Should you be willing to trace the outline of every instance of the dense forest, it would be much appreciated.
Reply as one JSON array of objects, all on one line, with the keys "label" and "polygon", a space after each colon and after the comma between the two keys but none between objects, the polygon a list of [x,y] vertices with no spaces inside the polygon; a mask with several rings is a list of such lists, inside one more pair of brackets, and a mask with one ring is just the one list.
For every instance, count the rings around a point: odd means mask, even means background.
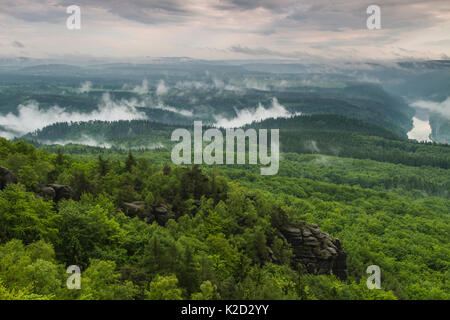
[{"label": "dense forest", "polygon": [[[3,300],[38,300],[49,301],[110,300],[129,315],[139,303],[152,318],[159,310],[168,318],[225,318],[240,315],[279,319],[282,313],[304,316],[309,305],[316,315],[332,314],[362,304],[353,300],[385,300],[365,309],[381,313],[386,301],[397,306],[411,300],[419,309],[424,301],[450,299],[450,1],[384,0],[377,4],[364,1],[226,0],[132,0],[126,1],[0,0],[0,75],[0,305],[5,313]],[[338,307],[324,308],[330,302],[310,303],[314,300],[339,300]],[[120,300],[132,301],[133,308],[122,308]]]},{"label": "dense forest", "polygon": [[[443,106],[448,96],[449,62],[439,61],[388,64],[371,62],[334,65],[260,61],[208,61],[183,58],[154,58],[139,62],[92,61],[88,63],[21,58],[16,60],[0,59],[0,137],[0,168],[0,299],[195,299],[290,299],[294,300],[343,299],[450,299],[450,209],[450,157],[448,116],[439,108],[426,108],[427,104]],[[279,129],[280,161],[277,176],[260,176],[260,165],[173,165],[171,133],[182,127],[192,132],[194,121],[202,121],[205,130],[216,126],[225,135],[225,128],[260,129]],[[75,265],[81,269],[81,290],[67,288],[68,267]],[[381,289],[369,290],[367,267],[375,265],[381,268]],[[422,137],[418,120],[426,126]],[[427,101],[421,108],[414,104],[419,100]]]},{"label": "dense forest", "polygon": [[[53,153],[37,149],[23,141],[11,142],[0,138],[0,165],[16,177],[0,187],[0,299],[450,299],[449,280],[450,233],[447,171],[439,165],[422,168],[382,162],[293,153],[281,155],[286,159],[278,176],[264,177],[245,167],[183,167],[170,165],[165,152],[101,153],[97,147],[90,153],[68,155],[63,148]],[[316,230],[317,226],[329,235],[323,236],[334,243],[341,243],[347,257],[346,277],[334,272],[316,272],[298,261],[295,246],[284,230]],[[410,148],[423,149],[423,153],[443,162],[448,155],[446,147],[390,141],[403,145],[404,154],[413,154]],[[375,264],[382,269],[382,290],[369,290],[366,286],[366,267]],[[81,290],[68,290],[66,268],[74,263],[82,268]]]},{"label": "dense forest", "polygon": [[[406,139],[382,127],[364,121],[337,115],[304,115],[283,119],[269,119],[249,124],[244,128],[280,128],[280,147],[282,152],[318,154],[360,159],[369,159],[377,161],[420,167],[429,166],[446,169],[450,168],[450,145],[418,142]],[[113,121],[95,121],[76,123],[59,123],[51,125],[24,136],[30,143],[55,141],[62,142],[70,142],[84,144],[87,138],[95,140],[96,144],[105,143],[117,148],[128,149],[147,149],[162,148],[168,151],[173,144],[170,140],[171,133],[177,126],[158,123],[146,120]],[[192,130],[192,125],[183,127]]]}]

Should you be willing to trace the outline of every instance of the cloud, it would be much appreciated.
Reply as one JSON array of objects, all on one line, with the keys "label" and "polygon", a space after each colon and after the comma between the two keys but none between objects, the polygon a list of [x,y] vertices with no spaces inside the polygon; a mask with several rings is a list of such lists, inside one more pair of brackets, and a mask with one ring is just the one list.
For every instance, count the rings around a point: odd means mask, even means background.
[{"label": "cloud", "polygon": [[[125,147],[123,148],[129,150],[134,150],[149,149],[151,150],[164,148],[165,146],[165,145],[159,142],[155,143],[152,143],[140,145],[134,146],[129,147],[128,145]],[[123,146],[119,145],[119,149],[120,148]]]},{"label": "cloud", "polygon": [[40,141],[41,143],[46,144],[55,144],[59,145],[76,144],[86,145],[89,146],[96,147],[111,148],[111,144],[108,143],[85,134],[82,134],[81,138],[75,139],[51,140]]},{"label": "cloud", "polygon": [[267,84],[252,78],[252,79],[245,78],[244,81],[246,88],[259,90],[262,91],[267,91],[269,90]]},{"label": "cloud", "polygon": [[174,107],[168,106],[161,102],[159,102],[159,103],[153,106],[152,107],[152,108],[157,109],[173,112],[184,116],[187,117],[191,117],[193,116],[193,112],[188,110],[182,109],[178,109]]},{"label": "cloud", "polygon": [[[270,21],[279,26],[298,22],[305,26],[313,26],[322,29],[335,30],[339,28],[365,28],[365,21],[367,17],[365,11],[368,6],[373,4],[373,0],[336,0],[331,2],[327,0],[304,1],[292,0],[196,0],[192,1],[176,0],[137,0],[119,1],[97,0],[77,0],[76,5],[80,6],[83,12],[94,8],[104,12],[108,12],[125,19],[151,25],[171,23],[181,24],[187,21],[197,21],[208,16],[231,18],[238,13],[250,14],[246,11],[266,14],[271,17]],[[448,9],[448,0],[430,0],[425,2],[421,0],[383,0],[378,2],[387,18],[385,22],[392,27],[406,27],[418,28],[424,25],[431,26],[445,17],[436,12],[435,8]],[[4,13],[29,22],[42,22],[53,23],[63,21],[68,17],[65,10],[69,5],[75,4],[72,0],[17,0],[0,2],[0,12]]]},{"label": "cloud", "polygon": [[20,48],[24,48],[25,46],[24,44],[16,40],[17,41],[14,41],[11,43],[13,47]]},{"label": "cloud", "polygon": [[159,96],[166,95],[168,92],[168,88],[165,84],[164,80],[160,80],[157,86],[156,91],[157,96]]},{"label": "cloud", "polygon": [[181,90],[194,90],[192,89],[199,90],[210,90],[214,88],[214,86],[210,84],[200,81],[180,81],[175,84],[175,88]]},{"label": "cloud", "polygon": [[145,79],[144,78],[141,85],[136,85],[138,86],[134,87],[132,91],[138,94],[142,95],[148,93],[148,81]]},{"label": "cloud", "polygon": [[256,1],[252,0],[221,0],[219,4],[216,7],[223,10],[239,11],[244,10],[248,10],[263,9],[277,13],[288,12],[297,6],[309,6],[309,4],[299,3],[299,0],[279,0],[275,1],[271,0],[260,0]]},{"label": "cloud", "polygon": [[278,102],[277,98],[273,98],[272,101],[271,106],[267,109],[263,107],[261,103],[254,109],[248,109],[236,110],[236,117],[231,119],[227,119],[221,116],[216,116],[216,121],[215,126],[225,128],[237,128],[253,122],[260,121],[271,118],[287,118],[301,114],[299,113],[292,113],[287,110]]},{"label": "cloud", "polygon": [[414,116],[413,121],[413,129],[407,133],[409,139],[414,139],[418,141],[422,141],[429,142],[433,141],[429,137],[432,132],[431,126],[430,125],[429,120],[421,120]]},{"label": "cloud", "polygon": [[321,152],[317,145],[317,142],[313,140],[312,140],[304,143],[306,149],[307,149],[314,153],[319,153]]},{"label": "cloud", "polygon": [[[118,1],[96,0],[77,0],[75,3],[81,7],[92,7],[101,8],[113,14],[125,19],[135,21],[140,23],[152,25],[170,23],[178,23],[183,21],[190,17],[195,15],[195,9],[191,7],[187,1],[179,0],[136,0]],[[65,6],[73,4],[73,0],[63,0],[59,2]]]},{"label": "cloud", "polygon": [[240,10],[253,11],[262,9],[271,13],[274,29],[284,26],[301,27],[309,29],[334,31],[348,29],[353,30],[366,28],[366,20],[368,16],[365,11],[369,5],[378,4],[382,10],[383,26],[387,28],[406,28],[418,29],[429,26],[435,25],[442,18],[433,8],[440,6],[442,9],[448,5],[448,0],[432,0],[425,2],[421,0],[382,0],[375,3],[371,0],[336,0],[332,1],[326,0],[317,0],[308,2],[304,1],[290,0],[280,0],[276,1],[268,0],[261,0],[257,1],[249,0],[222,0],[218,6],[218,8],[235,12]]},{"label": "cloud", "polygon": [[98,0],[79,0],[75,1],[69,0],[16,0],[12,1],[0,1],[0,12],[5,13],[16,18],[29,22],[34,22],[57,23],[64,22],[67,18],[66,8],[71,5],[77,5],[81,7],[81,13],[83,14],[91,9],[100,9],[121,17],[128,20],[131,20],[146,24],[155,24],[169,22],[175,22],[193,14],[186,2],[181,0],[134,0],[120,1]]},{"label": "cloud", "polygon": [[356,78],[358,81],[363,82],[372,83],[381,84],[382,82],[382,81],[375,77],[370,76],[365,73],[361,74],[363,75],[357,75]]},{"label": "cloud", "polygon": [[0,126],[2,126],[4,131],[9,132],[9,137],[14,136],[21,136],[27,133],[37,130],[54,123],[63,122],[74,122],[95,120],[110,121],[126,120],[143,119],[147,118],[145,113],[138,111],[139,103],[135,100],[127,100],[113,101],[108,94],[104,94],[98,108],[89,113],[71,112],[58,106],[54,106],[48,109],[40,109],[37,102],[31,101],[26,104],[22,104],[18,106],[17,114],[9,113],[4,116],[0,116]]},{"label": "cloud", "polygon": [[80,89],[79,89],[81,93],[88,93],[92,88],[92,82],[88,81],[86,81],[82,83]]},{"label": "cloud", "polygon": [[217,89],[220,90],[237,91],[241,91],[242,89],[228,83],[226,83],[222,80],[212,75],[209,82],[199,81],[178,81],[173,87],[179,90],[197,90],[208,91]]},{"label": "cloud", "polygon": [[[0,1],[1,22],[8,27],[8,33],[2,37],[11,44],[15,39],[27,39],[27,55],[42,57],[70,54],[74,52],[84,55],[120,57],[131,56],[173,56],[180,52],[187,56],[208,59],[240,58],[244,55],[251,57],[273,57],[295,59],[311,56],[352,59],[356,57],[366,58],[393,59],[402,58],[411,54],[416,58],[438,58],[450,55],[450,48],[447,40],[450,17],[450,2],[446,0],[381,0],[377,2],[382,11],[382,30],[372,31],[366,29],[367,7],[375,3],[371,0],[321,0],[309,1],[287,0],[163,0],[78,0],[74,2],[70,0],[13,0],[15,1]],[[81,7],[82,29],[69,35],[65,23],[67,18],[66,7],[75,4]],[[411,53],[397,52],[396,46],[408,48]],[[14,47],[8,46],[8,54],[16,54]]]},{"label": "cloud", "polygon": [[65,10],[67,6],[62,6],[61,1],[43,0],[32,1],[28,0],[17,0],[13,1],[0,1],[0,11],[4,14],[9,15],[15,18],[29,22],[40,22],[55,23],[63,21],[68,17]]},{"label": "cloud", "polygon": [[446,97],[448,98],[445,101],[441,102],[437,102],[420,100],[415,102],[411,104],[413,107],[417,107],[425,109],[429,111],[435,112],[440,114],[444,116],[448,119],[450,119],[450,97]]},{"label": "cloud", "polygon": [[0,137],[2,137],[8,139],[13,139],[15,136],[15,134],[11,132],[7,131],[0,130]]},{"label": "cloud", "polygon": [[303,57],[309,56],[310,55],[304,53],[298,52],[289,53],[285,53],[278,51],[272,50],[265,48],[261,47],[257,48],[251,48],[244,46],[239,45],[235,45],[229,48],[230,51],[236,53],[241,53],[254,56],[271,56],[288,58],[299,59]]}]

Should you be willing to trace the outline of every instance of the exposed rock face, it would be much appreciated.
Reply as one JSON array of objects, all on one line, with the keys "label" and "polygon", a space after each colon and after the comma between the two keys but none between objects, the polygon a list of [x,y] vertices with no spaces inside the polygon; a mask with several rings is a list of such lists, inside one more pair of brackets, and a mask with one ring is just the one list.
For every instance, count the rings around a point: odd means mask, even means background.
[{"label": "exposed rock face", "polygon": [[280,229],[281,233],[292,246],[295,257],[295,263],[300,263],[304,265],[308,273],[315,274],[330,274],[331,272],[341,279],[346,279],[347,275],[346,254],[343,250],[342,245],[339,239],[334,239],[329,235],[321,231],[317,225],[313,224],[308,226],[304,225],[298,227],[290,226],[285,226]]},{"label": "exposed rock face", "polygon": [[145,210],[145,204],[144,202],[136,201],[137,202],[128,203],[124,203],[124,209],[125,209],[128,216],[133,217],[137,216],[141,217],[143,214]]},{"label": "exposed rock face", "polygon": [[131,203],[124,203],[124,207],[126,215],[132,217],[138,217],[142,220],[150,224],[154,221],[163,226],[166,224],[169,219],[175,219],[175,215],[171,212],[169,207],[164,204],[147,208],[144,202],[140,201],[136,201]]},{"label": "exposed rock face", "polygon": [[51,199],[51,200],[55,199],[56,195],[56,193],[54,189],[50,187],[44,186],[42,186],[40,190],[40,196],[41,196],[45,199]]},{"label": "exposed rock face", "polygon": [[41,189],[40,194],[45,198],[49,199],[49,198],[56,202],[57,202],[63,199],[72,199],[74,195],[74,191],[73,190],[70,186],[66,185],[52,184],[47,184],[49,185],[42,186]]},{"label": "exposed rock face", "polygon": [[339,239],[335,239],[335,243],[337,248],[338,248],[338,255],[335,261],[334,262],[332,272],[340,279],[346,279],[347,277],[347,260],[346,262],[347,255],[343,250],[341,241]]},{"label": "exposed rock face", "polygon": [[155,216],[156,221],[161,225],[165,225],[169,219],[175,219],[175,215],[170,211],[169,207],[163,204],[153,208],[153,213]]},{"label": "exposed rock face", "polygon": [[18,183],[17,177],[8,169],[0,166],[0,190],[3,190],[7,184],[11,183],[16,184]]}]

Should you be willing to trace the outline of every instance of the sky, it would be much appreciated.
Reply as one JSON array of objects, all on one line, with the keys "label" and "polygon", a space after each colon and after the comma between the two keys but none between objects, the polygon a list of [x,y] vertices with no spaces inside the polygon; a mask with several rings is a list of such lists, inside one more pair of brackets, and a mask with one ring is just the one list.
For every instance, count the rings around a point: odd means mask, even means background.
[{"label": "sky", "polygon": [[[429,0],[425,1],[409,0],[313,0],[309,1],[275,0],[106,0],[0,0],[0,56],[21,56],[37,58],[94,57],[120,58],[125,57],[189,57],[199,59],[291,59],[307,61],[317,59],[363,60],[416,59],[450,59],[450,0]],[[369,30],[366,25],[368,5],[377,4],[381,10],[381,30]],[[69,30],[66,26],[66,20],[70,15],[65,11],[69,5],[78,5],[81,10],[81,30]]]}]

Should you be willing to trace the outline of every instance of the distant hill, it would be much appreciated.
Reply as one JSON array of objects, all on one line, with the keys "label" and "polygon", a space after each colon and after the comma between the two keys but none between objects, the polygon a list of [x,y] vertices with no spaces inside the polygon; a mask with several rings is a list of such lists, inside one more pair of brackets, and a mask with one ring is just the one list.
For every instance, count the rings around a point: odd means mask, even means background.
[{"label": "distant hill", "polygon": [[[405,139],[383,128],[355,119],[330,115],[299,116],[291,119],[270,119],[247,126],[257,128],[280,128],[280,151],[304,154],[320,154],[395,163],[413,166],[430,166],[444,168],[450,168],[450,146],[430,143],[419,143]],[[73,123],[59,123],[48,126],[33,133],[25,135],[23,139],[49,144],[57,143],[62,144],[66,143],[85,144],[92,146],[113,146],[123,148],[156,148],[163,147],[169,150],[174,143],[170,140],[172,131],[183,126],[162,124],[146,120],[133,120],[112,122],[96,121]],[[193,129],[192,125],[183,127],[189,130]]]},{"label": "distant hill", "polygon": [[284,131],[288,130],[305,131],[324,131],[328,132],[333,131],[350,132],[364,135],[381,137],[389,139],[402,140],[402,137],[382,127],[362,120],[346,117],[339,115],[303,115],[290,118],[269,119],[259,122],[255,122],[247,127],[261,128],[265,128],[269,129],[274,128],[279,128]]}]

